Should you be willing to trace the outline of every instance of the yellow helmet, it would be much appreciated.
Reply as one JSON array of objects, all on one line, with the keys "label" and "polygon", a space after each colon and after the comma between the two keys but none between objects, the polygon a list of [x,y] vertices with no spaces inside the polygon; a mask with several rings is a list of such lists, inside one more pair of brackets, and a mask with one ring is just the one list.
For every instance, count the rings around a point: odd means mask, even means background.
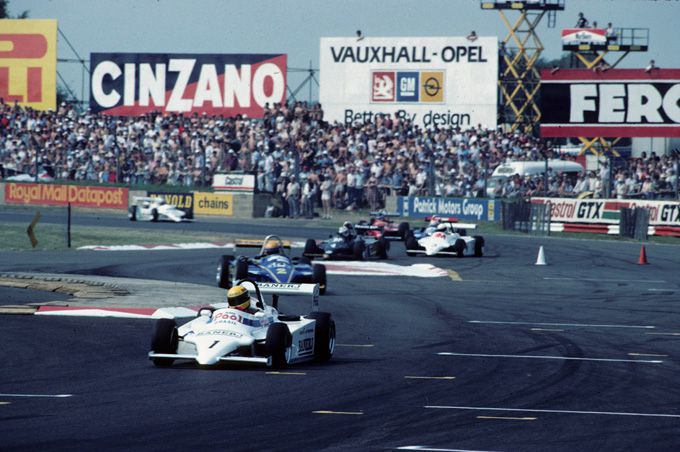
[{"label": "yellow helmet", "polygon": [[235,309],[242,310],[247,310],[250,306],[250,298],[248,290],[242,286],[238,285],[229,289],[227,295],[227,300],[230,307]]},{"label": "yellow helmet", "polygon": [[264,245],[263,250],[264,248],[264,252],[263,254],[267,255],[280,253],[280,249],[278,240],[273,240],[269,239]]}]

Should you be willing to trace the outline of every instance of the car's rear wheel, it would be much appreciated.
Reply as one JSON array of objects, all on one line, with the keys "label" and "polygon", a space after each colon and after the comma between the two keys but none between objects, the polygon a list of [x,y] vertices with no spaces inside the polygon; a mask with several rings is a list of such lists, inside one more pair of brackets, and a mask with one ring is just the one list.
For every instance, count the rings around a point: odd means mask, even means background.
[{"label": "car's rear wheel", "polygon": [[381,259],[387,259],[388,255],[387,256],[388,242],[382,236],[376,243],[376,252],[377,256]]},{"label": "car's rear wheel", "polygon": [[292,349],[291,345],[292,341],[292,337],[286,324],[282,323],[273,323],[268,327],[265,344],[266,355],[272,359],[272,367],[277,368],[282,368],[287,366],[290,362],[292,358]]},{"label": "car's rear wheel", "polygon": [[401,240],[406,240],[407,236],[409,235],[410,227],[410,226],[408,222],[403,222],[399,224],[398,229],[398,233]]},{"label": "car's rear wheel", "polygon": [[248,262],[247,258],[243,257],[239,257],[236,262],[235,271],[235,279],[239,281],[248,278]]},{"label": "car's rear wheel", "polygon": [[330,313],[320,312],[312,312],[307,317],[316,320],[314,353],[317,360],[323,362],[330,360],[334,352],[336,332],[335,327],[335,323],[332,319]]},{"label": "car's rear wheel", "polygon": [[357,260],[363,260],[364,256],[365,244],[362,240],[357,240],[354,242],[353,249],[353,258]]},{"label": "car's rear wheel", "polygon": [[319,284],[319,293],[322,295],[326,293],[327,282],[326,273],[326,266],[319,264],[314,264],[312,267],[313,274],[312,277],[312,282]]},{"label": "car's rear wheel", "polygon": [[473,236],[475,239],[474,251],[474,255],[477,257],[482,257],[483,255],[484,242],[484,238],[480,236]]},{"label": "car's rear wheel", "polygon": [[233,256],[227,255],[221,256],[218,264],[216,278],[218,287],[225,289],[229,289],[232,282],[230,276],[230,267],[233,261]]},{"label": "car's rear wheel", "polygon": [[130,221],[136,221],[137,219],[137,206],[130,206],[128,210],[128,217]]},{"label": "car's rear wheel", "polygon": [[416,239],[413,235],[409,235],[406,239],[405,244],[406,252],[408,256],[414,256],[418,253],[416,253],[411,250],[416,250],[420,248]]},{"label": "car's rear wheel", "polygon": [[[154,353],[169,354],[176,354],[178,346],[178,336],[176,322],[172,319],[159,319],[155,325],[152,338],[151,349]],[[174,362],[174,358],[152,358],[153,364],[160,367],[169,366]]]},{"label": "car's rear wheel", "polygon": [[457,239],[454,245],[454,250],[456,254],[456,257],[460,258],[464,257],[464,255],[466,247],[465,241],[462,239]]}]

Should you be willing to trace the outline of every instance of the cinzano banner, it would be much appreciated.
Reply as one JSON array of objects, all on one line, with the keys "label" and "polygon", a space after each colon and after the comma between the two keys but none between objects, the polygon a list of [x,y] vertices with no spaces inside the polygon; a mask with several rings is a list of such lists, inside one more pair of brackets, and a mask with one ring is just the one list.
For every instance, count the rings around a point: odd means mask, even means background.
[{"label": "cinzano banner", "polygon": [[322,38],[320,48],[320,102],[324,109],[324,119],[349,124],[374,121],[376,115],[383,114],[410,120],[424,128],[472,127],[480,124],[488,129],[496,126],[498,57],[497,37],[481,37],[473,41],[463,37],[404,37],[366,38],[359,41],[354,38]]}]

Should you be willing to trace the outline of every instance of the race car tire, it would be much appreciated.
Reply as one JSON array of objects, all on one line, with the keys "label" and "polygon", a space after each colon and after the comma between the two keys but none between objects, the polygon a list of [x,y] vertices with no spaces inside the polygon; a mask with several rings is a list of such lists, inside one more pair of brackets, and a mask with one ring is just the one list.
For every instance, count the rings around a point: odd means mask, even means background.
[{"label": "race car tire", "polygon": [[477,257],[483,257],[484,238],[480,236],[472,236],[475,240],[474,251],[474,256]]},{"label": "race car tire", "polygon": [[332,320],[330,313],[322,312],[312,312],[306,317],[316,320],[315,333],[315,338],[314,353],[316,361],[325,362],[330,360],[333,354],[335,346],[335,341],[336,333],[334,320]]},{"label": "race car tire", "polygon": [[406,240],[406,239],[409,234],[410,230],[410,226],[408,222],[403,222],[399,224],[398,229],[398,233],[401,240]]},{"label": "race car tire", "polygon": [[365,243],[360,240],[358,240],[354,242],[353,249],[353,255],[354,259],[359,260],[363,260],[364,256],[365,247]]},{"label": "race car tire", "polygon": [[464,257],[464,255],[466,247],[465,241],[462,239],[457,239],[454,245],[454,252],[456,253],[456,257],[460,258]]},{"label": "race car tire", "polygon": [[236,261],[235,270],[235,280],[242,280],[248,278],[248,262],[247,258],[243,257],[239,257]]},{"label": "race car tire", "polygon": [[313,257],[314,255],[319,254],[318,250],[318,246],[315,240],[313,239],[307,239],[303,252],[303,256],[309,257]]},{"label": "race car tire", "polygon": [[[177,326],[175,320],[171,319],[159,319],[155,325],[151,345],[151,350],[156,353],[173,354],[177,352],[178,344],[178,339]],[[153,365],[161,367],[169,366],[174,362],[174,358],[152,358]]]},{"label": "race car tire", "polygon": [[292,337],[287,325],[283,323],[278,322],[270,325],[267,331],[265,344],[266,356],[271,357],[272,361],[272,367],[277,368],[281,368],[285,367],[289,364],[292,357]]},{"label": "race car tire", "polygon": [[324,295],[326,292],[327,284],[326,271],[326,267],[321,264],[314,264],[312,267],[313,274],[312,277],[312,282],[319,284],[319,291],[320,295]]},{"label": "race car tire", "polygon": [[130,221],[136,221],[137,219],[137,206],[130,206],[128,210],[128,217]]},{"label": "race car tire", "polygon": [[383,259],[387,259],[388,257],[387,253],[388,247],[388,243],[385,239],[381,237],[376,243],[376,254],[378,258]]},{"label": "race car tire", "polygon": [[234,257],[229,255],[224,255],[220,257],[216,277],[218,287],[225,289],[229,289],[232,282],[230,276],[230,267],[233,261]]},{"label": "race car tire", "polygon": [[153,222],[157,222],[159,218],[159,214],[157,209],[152,209],[151,214],[151,221]]},{"label": "race car tire", "polygon": [[405,244],[406,252],[408,256],[414,256],[418,253],[416,253],[409,250],[415,250],[420,248],[416,239],[413,235],[409,235],[406,239]]}]

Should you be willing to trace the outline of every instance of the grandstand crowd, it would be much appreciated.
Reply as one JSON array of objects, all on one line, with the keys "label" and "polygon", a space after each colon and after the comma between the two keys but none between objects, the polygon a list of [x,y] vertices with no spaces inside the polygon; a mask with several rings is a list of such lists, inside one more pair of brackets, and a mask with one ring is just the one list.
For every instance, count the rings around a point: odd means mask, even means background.
[{"label": "grandstand crowd", "polygon": [[[150,114],[133,117],[116,117],[86,112],[78,113],[72,105],[62,103],[56,111],[38,111],[2,101],[0,105],[0,169],[2,178],[24,173],[34,176],[36,171],[59,180],[138,185],[162,184],[190,186],[210,186],[213,174],[239,171],[256,175],[257,190],[274,193],[283,214],[297,216],[318,205],[324,205],[324,215],[330,215],[330,208],[382,207],[386,194],[484,197],[487,180],[496,166],[507,161],[553,158],[574,159],[553,148],[550,142],[526,134],[476,128],[466,129],[424,130],[406,120],[379,116],[372,123],[348,125],[325,123],[321,106],[298,102],[267,107],[262,119],[200,115]],[[676,179],[672,157],[652,154],[624,160],[610,171],[604,161],[600,168],[576,179],[557,173],[549,173],[548,187],[544,187],[544,177],[512,177],[494,189],[496,197],[523,197],[546,193],[555,196],[574,196],[591,191],[595,196],[656,198],[674,194]]]}]

